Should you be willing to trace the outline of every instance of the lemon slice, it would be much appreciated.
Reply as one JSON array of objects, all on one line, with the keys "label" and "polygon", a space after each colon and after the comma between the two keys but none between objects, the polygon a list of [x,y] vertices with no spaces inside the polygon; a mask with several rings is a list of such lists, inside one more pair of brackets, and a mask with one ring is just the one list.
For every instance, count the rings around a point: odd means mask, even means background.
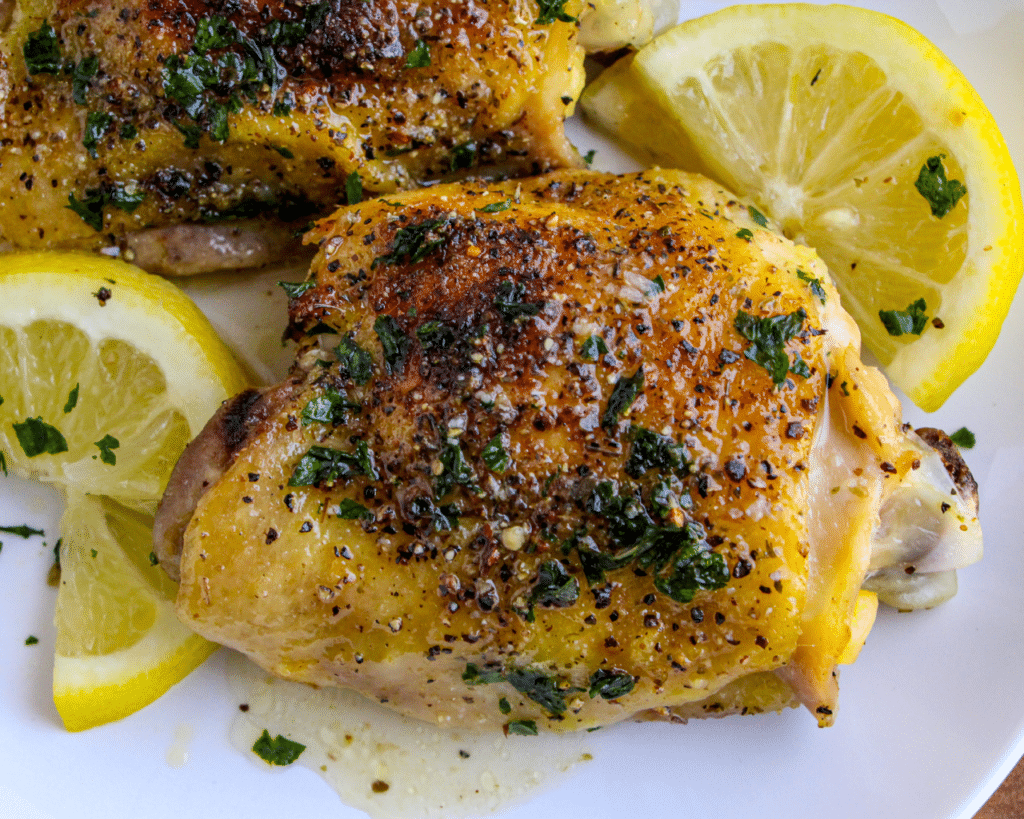
[{"label": "lemon slice", "polygon": [[[588,88],[581,101],[585,113],[651,160],[707,173],[769,215],[788,237],[815,248],[828,265],[867,343],[891,379],[925,410],[934,410],[979,366],[995,342],[1024,268],[1024,220],[1019,183],[1008,151],[993,118],[966,79],[938,49],[913,29],[885,14],[839,5],[782,4],[735,6],[671,29]],[[674,131],[656,127],[667,118]]]},{"label": "lemon slice", "polygon": [[41,253],[0,256],[0,468],[57,485],[68,503],[62,522],[61,583],[58,595],[54,693],[58,710],[70,730],[78,730],[125,716],[152,701],[199,664],[214,648],[179,624],[172,611],[176,588],[151,561],[151,525],[156,506],[178,455],[225,398],[247,386],[244,373],[197,307],[172,284],[126,264],[84,254]]},{"label": "lemon slice", "polygon": [[173,603],[177,587],[149,557],[152,551],[152,517],[120,505],[106,497],[69,496],[61,527],[61,578],[56,609],[57,638],[53,680],[54,702],[67,730],[78,731],[128,716],[153,701],[204,661],[217,647],[193,633],[177,619]]}]

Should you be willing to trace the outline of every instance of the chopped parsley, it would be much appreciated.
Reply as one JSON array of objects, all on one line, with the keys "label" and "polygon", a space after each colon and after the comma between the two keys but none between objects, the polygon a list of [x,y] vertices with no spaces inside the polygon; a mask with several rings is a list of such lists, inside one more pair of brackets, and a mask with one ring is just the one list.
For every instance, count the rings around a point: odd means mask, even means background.
[{"label": "chopped parsley", "polygon": [[596,149],[592,149],[582,156],[583,160],[588,167],[592,166],[596,153]]},{"label": "chopped parsley", "polygon": [[57,429],[38,417],[29,418],[22,422],[14,422],[13,427],[19,442],[27,457],[35,457],[42,454],[56,454],[68,451],[67,441]]},{"label": "chopped parsley", "polygon": [[937,155],[929,158],[921,169],[915,185],[919,193],[926,199],[934,216],[941,219],[949,213],[968,191],[961,181],[947,179],[945,168],[942,163],[943,155]]},{"label": "chopped parsley", "polygon": [[80,384],[76,383],[69,393],[67,400],[63,408],[63,413],[68,414],[74,409],[77,404],[79,395]]},{"label": "chopped parsley", "polygon": [[358,440],[354,452],[347,452],[320,445],[313,445],[298,462],[288,482],[288,486],[329,486],[338,481],[364,475],[379,481],[379,474],[376,469],[374,455],[364,440]]},{"label": "chopped parsley", "polygon": [[380,315],[375,319],[374,328],[382,347],[388,373],[394,373],[401,370],[404,366],[411,342],[393,317],[386,315]]},{"label": "chopped parsley", "polygon": [[370,353],[362,348],[350,337],[344,337],[335,350],[338,360],[340,375],[349,378],[358,385],[365,385],[372,376],[373,359]]},{"label": "chopped parsley", "polygon": [[465,459],[457,439],[448,438],[438,457],[441,467],[441,472],[435,478],[434,489],[436,498],[442,498],[452,491],[456,485],[462,485],[472,489],[476,489],[476,477],[472,468]]},{"label": "chopped parsley", "polygon": [[38,30],[29,33],[23,47],[23,53],[28,73],[32,75],[41,73],[58,74],[62,65],[61,53],[57,35],[54,29],[49,24],[45,18],[42,25]]},{"label": "chopped parsley", "polygon": [[495,472],[502,473],[508,470],[511,463],[511,457],[505,449],[502,439],[502,435],[499,433],[494,436],[482,450],[481,457],[488,468]]},{"label": "chopped parsley", "polygon": [[430,52],[426,42],[422,39],[417,39],[413,48],[407,55],[405,66],[407,68],[420,68],[429,67],[431,64]]},{"label": "chopped parsley", "polygon": [[513,322],[520,318],[537,315],[544,306],[544,302],[523,302],[526,289],[523,283],[510,280],[503,280],[497,285],[493,305],[505,321]]},{"label": "chopped parsley", "polygon": [[138,137],[138,131],[135,125],[130,122],[123,122],[119,130],[119,135],[121,139],[129,140]]},{"label": "chopped parsley", "polygon": [[597,360],[600,356],[608,353],[608,349],[602,337],[595,335],[591,335],[581,344],[580,355],[585,360]]},{"label": "chopped parsley", "polygon": [[431,498],[421,495],[413,499],[409,504],[409,510],[412,517],[431,521],[433,532],[451,531],[458,528],[460,509],[454,504],[437,505]]},{"label": "chopped parsley", "polygon": [[109,128],[112,122],[112,116],[105,112],[94,112],[88,112],[82,143],[93,159],[98,158],[97,148],[100,140]]},{"label": "chopped parsley", "polygon": [[570,15],[564,11],[564,6],[567,0],[538,0],[539,10],[539,15],[535,22],[539,25],[549,25],[556,21],[566,22],[568,23],[577,22],[578,18]]},{"label": "chopped parsley", "polygon": [[97,55],[89,55],[77,63],[71,70],[72,97],[75,103],[84,106],[86,102],[86,94],[91,84],[91,79],[98,73],[99,61]]},{"label": "chopped parsley", "polygon": [[304,426],[315,423],[319,423],[338,426],[346,423],[349,410],[359,413],[362,409],[361,404],[349,401],[346,393],[327,387],[322,394],[311,399],[302,410],[301,419]]},{"label": "chopped parsley", "polygon": [[451,327],[440,321],[433,320],[425,322],[417,328],[416,333],[424,350],[440,350],[448,348],[454,343],[455,335]]},{"label": "chopped parsley", "polygon": [[450,160],[450,170],[454,171],[471,168],[476,164],[477,150],[477,146],[475,142],[469,141],[456,146],[452,150]]},{"label": "chopped parsley", "polygon": [[78,200],[73,193],[68,196],[69,203],[66,207],[74,212],[96,231],[101,231],[103,226],[103,208],[109,204],[130,214],[145,200],[145,194],[141,191],[129,193],[121,182],[114,185],[97,189],[87,189],[84,199]]},{"label": "chopped parsley", "polygon": [[507,698],[501,697],[498,704],[499,710],[503,715],[508,715],[511,711],[511,706]]},{"label": "chopped parsley", "polygon": [[506,724],[505,729],[508,734],[523,736],[538,736],[538,730],[535,720],[511,720]]},{"label": "chopped parsley", "polygon": [[617,669],[600,669],[591,674],[589,693],[590,698],[600,695],[603,699],[610,700],[619,698],[628,694],[633,690],[635,683],[635,678],[627,672]]},{"label": "chopped parsley", "polygon": [[45,536],[45,531],[30,527],[26,525],[18,525],[16,526],[0,526],[0,533],[15,535],[25,539],[34,536]]},{"label": "chopped parsley", "polygon": [[374,518],[374,514],[364,505],[356,501],[349,498],[344,498],[339,504],[338,517],[344,519],[353,520]]},{"label": "chopped parsley", "polygon": [[879,318],[890,336],[898,337],[907,334],[920,335],[926,327],[929,317],[924,311],[928,308],[923,297],[908,305],[906,310],[879,310]]},{"label": "chopped parsley", "polygon": [[798,268],[797,275],[800,280],[807,283],[812,294],[819,298],[821,303],[825,305],[826,299],[826,293],[822,285],[821,279],[814,277],[806,271]]},{"label": "chopped parsley", "polygon": [[349,205],[359,204],[362,200],[363,194],[363,187],[360,175],[357,171],[353,171],[347,176],[345,189],[346,193],[346,203]]},{"label": "chopped parsley", "polygon": [[735,235],[739,238],[743,239],[749,243],[753,238],[753,232],[747,228],[741,228]]},{"label": "chopped parsley", "polygon": [[644,372],[642,364],[631,377],[620,377],[617,381],[609,398],[606,409],[601,419],[601,425],[610,435],[616,430],[620,416],[631,407],[638,395],[642,392],[644,385]]},{"label": "chopped parsley", "polygon": [[475,210],[478,212],[490,214],[507,210],[511,206],[512,201],[509,197],[507,199],[491,203]]},{"label": "chopped parsley", "polygon": [[100,460],[104,463],[110,465],[116,465],[116,456],[112,450],[119,448],[119,440],[108,434],[98,441],[93,444],[100,449]]},{"label": "chopped parsley", "polygon": [[799,375],[804,373],[790,367],[790,359],[784,345],[800,332],[807,313],[802,308],[790,314],[767,317],[759,319],[743,311],[739,311],[734,321],[734,327],[743,337],[752,343],[744,352],[745,357],[761,366],[769,372],[775,385],[782,384],[791,370]]},{"label": "chopped parsley", "polygon": [[[294,153],[289,149],[285,147],[277,146],[272,146],[275,151],[284,158],[289,159],[294,159]],[[224,138],[226,139],[227,134],[225,132]]]},{"label": "chopped parsley", "polygon": [[531,604],[547,607],[567,607],[572,605],[578,600],[580,587],[578,580],[567,572],[562,563],[556,560],[547,560],[540,565],[536,584],[532,588],[529,599]]},{"label": "chopped parsley", "polygon": [[654,432],[642,427],[634,426],[632,443],[629,456],[623,469],[630,477],[640,478],[648,471],[653,469],[684,470],[687,466],[686,448],[669,437]]},{"label": "chopped parsley", "polygon": [[379,264],[398,265],[404,262],[414,264],[420,261],[444,244],[445,238],[436,233],[437,229],[447,224],[447,220],[443,218],[427,220],[418,224],[404,227],[396,231],[390,251],[374,259],[370,269],[375,269]]},{"label": "chopped parsley", "polygon": [[747,210],[748,210],[748,214],[753,221],[760,226],[766,228],[768,227],[768,222],[767,217],[752,205],[748,205]]},{"label": "chopped parsley", "polygon": [[279,734],[272,740],[268,731],[264,730],[262,734],[252,747],[252,751],[265,761],[272,765],[285,766],[292,764],[297,760],[305,749],[304,745],[288,739]]},{"label": "chopped parsley", "polygon": [[238,32],[231,22],[219,15],[213,15],[208,18],[199,19],[196,29],[196,33],[192,48],[198,55],[204,55],[207,51],[217,48],[224,48],[234,44],[238,38]]},{"label": "chopped parsley", "polygon": [[965,427],[960,428],[949,436],[952,442],[960,449],[972,449],[976,444],[976,438],[975,434]]},{"label": "chopped parsley", "polygon": [[39,642],[38,638],[33,635],[29,635],[25,640],[25,644],[26,646],[38,644]]},{"label": "chopped parsley", "polygon": [[462,675],[462,680],[468,685],[477,685],[501,682],[505,679],[500,670],[490,669],[481,670],[478,666],[472,663],[468,663]]},{"label": "chopped parsley", "polygon": [[311,280],[300,282],[294,282],[278,281],[277,283],[287,295],[289,299],[296,299],[315,286],[315,281]]}]

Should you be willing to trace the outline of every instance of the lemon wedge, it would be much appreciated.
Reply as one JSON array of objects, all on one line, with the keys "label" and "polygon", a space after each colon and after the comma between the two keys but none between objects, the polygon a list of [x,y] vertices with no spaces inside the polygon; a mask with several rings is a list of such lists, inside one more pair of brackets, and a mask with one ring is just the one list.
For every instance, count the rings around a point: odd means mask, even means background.
[{"label": "lemon wedge", "polygon": [[172,609],[176,587],[153,562],[150,530],[156,506],[178,455],[225,398],[247,386],[245,374],[198,308],[172,284],[124,263],[84,254],[40,253],[0,256],[0,468],[58,486],[67,499],[62,521],[61,580],[58,594],[54,697],[67,729],[79,730],[125,716],[154,700],[197,666],[214,648],[178,622]]},{"label": "lemon wedge", "polygon": [[924,410],[935,410],[982,362],[994,344],[1024,268],[1024,215],[1019,182],[1006,146],[989,111],[961,72],[929,41],[904,23],[881,13],[839,5],[776,4],[735,6],[671,29],[590,85],[580,102],[586,115],[634,148],[642,159],[707,173],[753,204],[795,241],[814,247],[829,266],[847,309],[857,321],[867,347],[878,357],[892,381]]}]

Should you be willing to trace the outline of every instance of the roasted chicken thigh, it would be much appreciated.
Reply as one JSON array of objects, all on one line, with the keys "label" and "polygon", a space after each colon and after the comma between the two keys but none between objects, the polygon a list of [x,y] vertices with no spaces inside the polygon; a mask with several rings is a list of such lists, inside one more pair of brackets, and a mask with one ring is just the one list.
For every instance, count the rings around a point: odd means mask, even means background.
[{"label": "roasted chicken thigh", "polygon": [[157,272],[190,272],[265,262],[287,251],[290,235],[314,213],[325,214],[367,192],[388,192],[484,166],[514,175],[582,164],[561,128],[583,86],[582,52],[571,13],[581,4],[518,0],[413,2],[405,0],[174,0],[99,2],[92,0],[16,0],[0,19],[0,245],[16,248],[70,247],[130,249],[137,263]]},{"label": "roasted chicken thigh", "polygon": [[246,653],[266,669],[291,680],[350,687],[417,718],[470,727],[531,720],[559,731],[604,724],[634,716],[672,718],[774,709],[801,701],[827,726],[836,712],[836,666],[854,659],[873,620],[877,596],[861,588],[869,575],[888,578],[887,597],[899,604],[903,578],[919,571],[917,592],[977,558],[981,534],[969,493],[956,488],[937,451],[900,424],[900,407],[880,373],[860,362],[858,333],[817,255],[765,229],[763,218],[702,177],[665,170],[629,176],[567,171],[520,182],[445,185],[343,208],[307,235],[319,248],[309,281],[290,290],[291,335],[300,343],[296,365],[284,384],[238,396],[223,407],[176,468],[156,522],[157,555],[179,584],[178,614],[200,634]]}]

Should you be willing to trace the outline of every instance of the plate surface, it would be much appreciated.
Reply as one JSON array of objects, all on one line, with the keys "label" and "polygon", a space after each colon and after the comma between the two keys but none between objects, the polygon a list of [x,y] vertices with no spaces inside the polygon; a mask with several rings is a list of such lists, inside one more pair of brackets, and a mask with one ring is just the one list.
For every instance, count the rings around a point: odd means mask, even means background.
[{"label": "plate surface", "polygon": [[[1024,300],[1018,297],[990,359],[938,412],[928,416],[906,405],[907,421],[954,430],[965,424],[977,434],[977,446],[966,456],[980,486],[986,554],[982,563],[961,572],[958,597],[934,611],[900,615],[884,611],[857,663],[843,671],[837,726],[821,731],[805,712],[677,725],[620,725],[592,735],[593,761],[579,766],[559,786],[501,814],[505,819],[550,816],[725,817],[970,819],[1024,752],[1024,550],[1020,549],[1024,467],[1024,375],[1019,352],[1024,346]],[[124,721],[75,735],[65,733],[51,702],[54,591],[45,585],[60,513],[58,498],[43,487],[0,476],[0,526],[25,523],[45,530],[47,537],[24,540],[4,535],[0,564],[0,817],[175,817],[195,815],[269,817],[330,815],[339,819],[364,815],[343,805],[315,775],[300,769],[270,772],[231,748],[227,735],[238,704],[229,692],[223,651],[154,705]],[[948,0],[862,4],[904,19],[927,35],[958,64],[991,108],[1020,170],[1024,170],[1024,49],[1024,0],[991,0],[969,4]],[[272,282],[303,275],[296,270],[259,275],[255,281],[219,276],[187,287],[227,339],[267,377],[285,367],[289,353],[278,342],[285,301]],[[578,123],[570,124],[580,150],[597,148],[596,166],[618,171],[632,167],[613,147]],[[714,10],[723,3],[682,3],[687,17]],[[39,637],[39,645],[25,646],[29,634]]]}]

